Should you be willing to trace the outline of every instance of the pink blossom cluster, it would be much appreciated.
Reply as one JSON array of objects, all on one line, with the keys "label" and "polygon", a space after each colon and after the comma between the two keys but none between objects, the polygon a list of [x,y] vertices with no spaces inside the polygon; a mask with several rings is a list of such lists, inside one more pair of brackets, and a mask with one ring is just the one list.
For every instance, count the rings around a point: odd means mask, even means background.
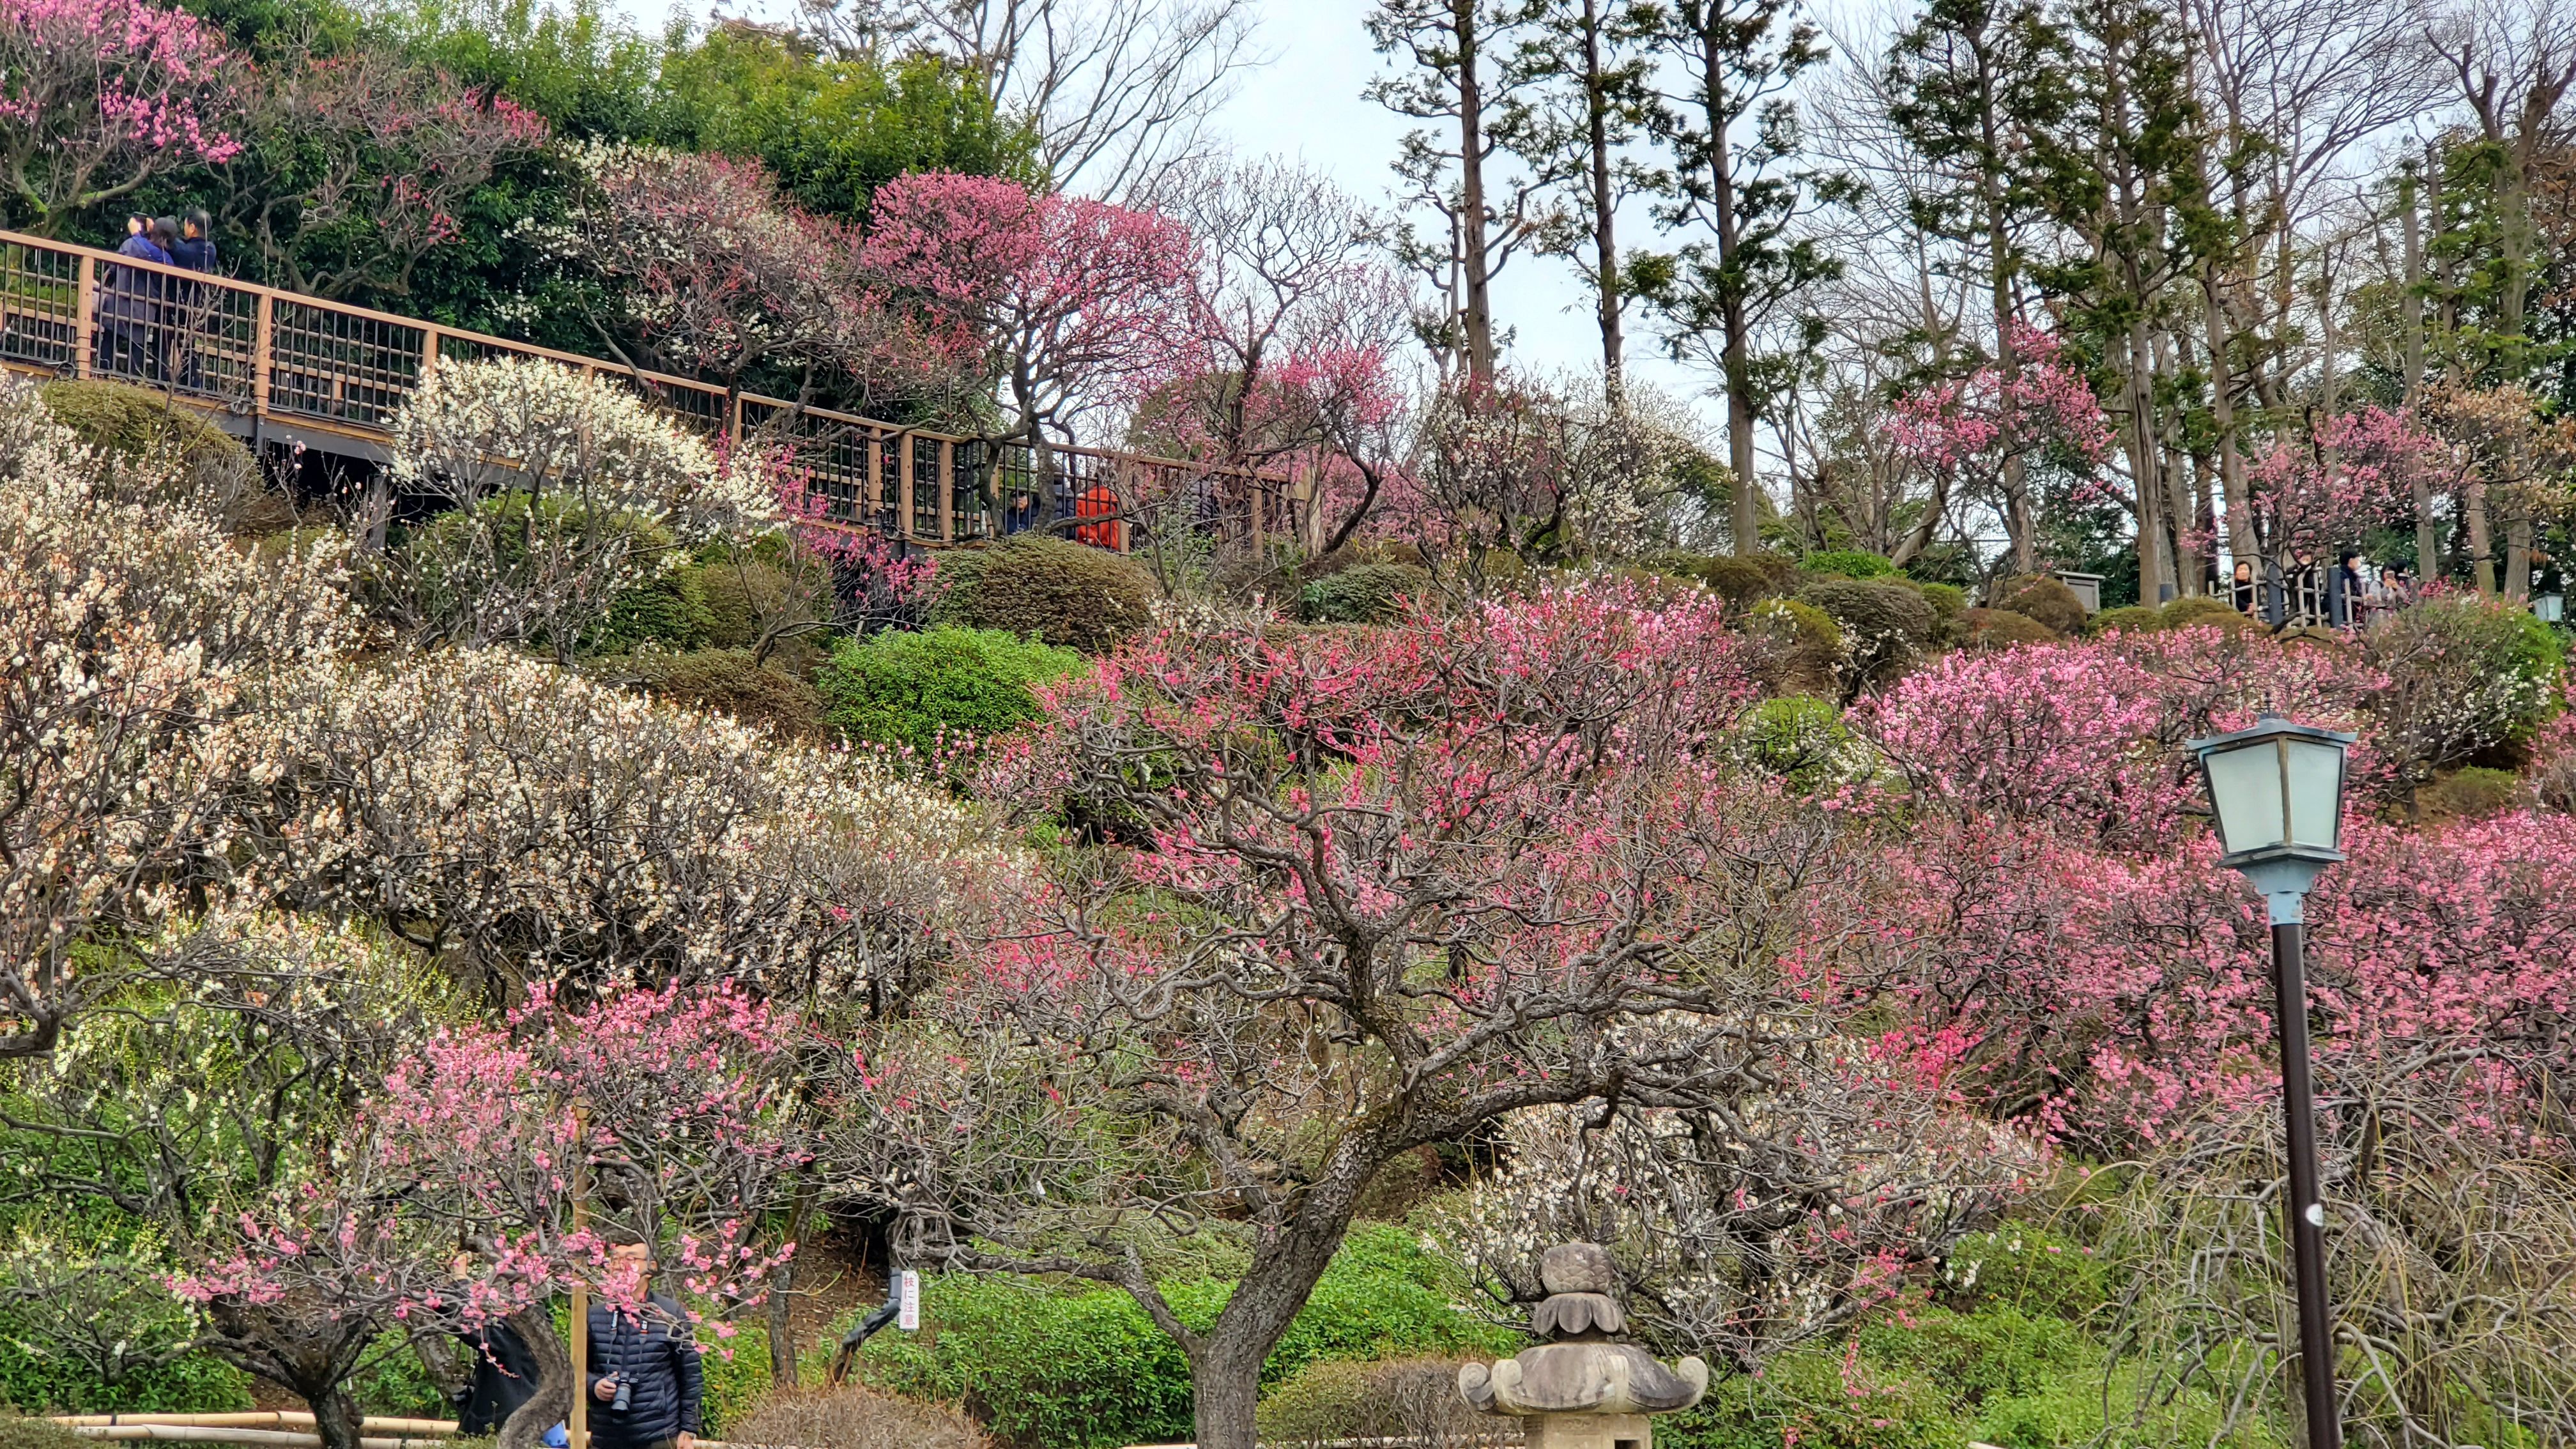
[{"label": "pink blossom cluster", "polygon": [[1962,378],[1932,384],[1895,400],[1887,427],[1900,449],[1925,467],[1973,481],[2000,475],[2006,459],[2053,447],[2063,448],[2088,461],[2099,460],[2112,440],[2110,425],[2082,372],[2063,359],[2063,343],[2054,335],[2017,323],[2011,337],[2013,362],[2009,369],[1990,362]]},{"label": "pink blossom cluster", "polygon": [[2256,536],[2266,557],[2285,563],[2324,558],[2338,546],[2355,543],[2372,527],[2395,524],[2411,516],[2413,486],[2425,474],[2456,472],[2455,450],[2407,413],[2373,407],[2320,420],[2305,440],[2282,438],[2251,460],[2247,475],[2249,505]]},{"label": "pink blossom cluster", "polygon": [[242,144],[229,133],[228,120],[239,103],[233,87],[239,60],[219,29],[182,10],[137,0],[0,0],[0,117],[17,127],[26,146],[60,148],[62,159],[87,168],[103,164],[106,153],[122,150],[161,153],[219,164],[239,153]]}]

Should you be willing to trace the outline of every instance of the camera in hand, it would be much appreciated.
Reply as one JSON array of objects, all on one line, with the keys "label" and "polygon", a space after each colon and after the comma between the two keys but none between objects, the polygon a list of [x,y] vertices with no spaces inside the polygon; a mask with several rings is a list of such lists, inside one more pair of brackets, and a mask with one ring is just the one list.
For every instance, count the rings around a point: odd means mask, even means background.
[{"label": "camera in hand", "polygon": [[622,1376],[614,1376],[613,1381],[616,1385],[614,1398],[610,1405],[611,1411],[623,1413],[629,1410],[631,1402],[631,1382]]}]

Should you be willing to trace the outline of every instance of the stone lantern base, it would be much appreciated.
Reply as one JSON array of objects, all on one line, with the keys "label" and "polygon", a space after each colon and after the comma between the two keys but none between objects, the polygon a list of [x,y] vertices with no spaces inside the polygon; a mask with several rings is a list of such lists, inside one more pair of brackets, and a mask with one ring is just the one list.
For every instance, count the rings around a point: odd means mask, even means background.
[{"label": "stone lantern base", "polygon": [[1651,1449],[1652,1439],[1648,1416],[1633,1414],[1574,1414],[1531,1415],[1523,1419],[1527,1449]]}]

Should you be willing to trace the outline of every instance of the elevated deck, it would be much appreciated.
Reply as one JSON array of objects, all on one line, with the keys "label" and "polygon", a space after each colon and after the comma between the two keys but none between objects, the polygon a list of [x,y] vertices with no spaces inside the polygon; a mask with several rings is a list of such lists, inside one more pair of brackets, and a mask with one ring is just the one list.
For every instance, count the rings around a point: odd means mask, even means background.
[{"label": "elevated deck", "polygon": [[[1083,539],[1124,550],[1148,500],[1190,499],[1194,517],[1251,540],[1297,532],[1303,491],[1286,478],[1236,467],[1090,448],[997,444],[726,389],[706,383],[244,282],[138,261],[97,249],[0,230],[0,368],[43,377],[124,381],[166,392],[254,444],[301,444],[329,455],[384,461],[390,420],[443,361],[510,357],[546,360],[631,387],[708,436],[786,446],[807,474],[822,523],[928,547],[973,544],[1003,531],[1081,517]],[[1051,518],[1004,517],[1017,496],[1054,498]],[[1035,486],[1042,468],[1054,488]]]}]

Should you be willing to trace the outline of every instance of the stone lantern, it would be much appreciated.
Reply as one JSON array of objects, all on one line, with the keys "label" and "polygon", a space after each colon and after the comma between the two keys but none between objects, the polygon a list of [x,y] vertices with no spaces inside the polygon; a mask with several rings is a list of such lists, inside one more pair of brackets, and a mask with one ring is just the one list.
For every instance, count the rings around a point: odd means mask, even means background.
[{"label": "stone lantern", "polygon": [[1533,1312],[1533,1332],[1543,1343],[1493,1365],[1467,1364],[1458,1373],[1461,1396],[1480,1412],[1523,1417],[1528,1449],[1652,1449],[1648,1416],[1696,1405],[1708,1386],[1708,1366],[1694,1356],[1668,1368],[1637,1346],[1615,1340],[1625,1330],[1624,1314],[1613,1296],[1617,1279],[1608,1251],[1595,1243],[1569,1243],[1550,1248],[1541,1258],[1541,1280],[1549,1295]]}]

